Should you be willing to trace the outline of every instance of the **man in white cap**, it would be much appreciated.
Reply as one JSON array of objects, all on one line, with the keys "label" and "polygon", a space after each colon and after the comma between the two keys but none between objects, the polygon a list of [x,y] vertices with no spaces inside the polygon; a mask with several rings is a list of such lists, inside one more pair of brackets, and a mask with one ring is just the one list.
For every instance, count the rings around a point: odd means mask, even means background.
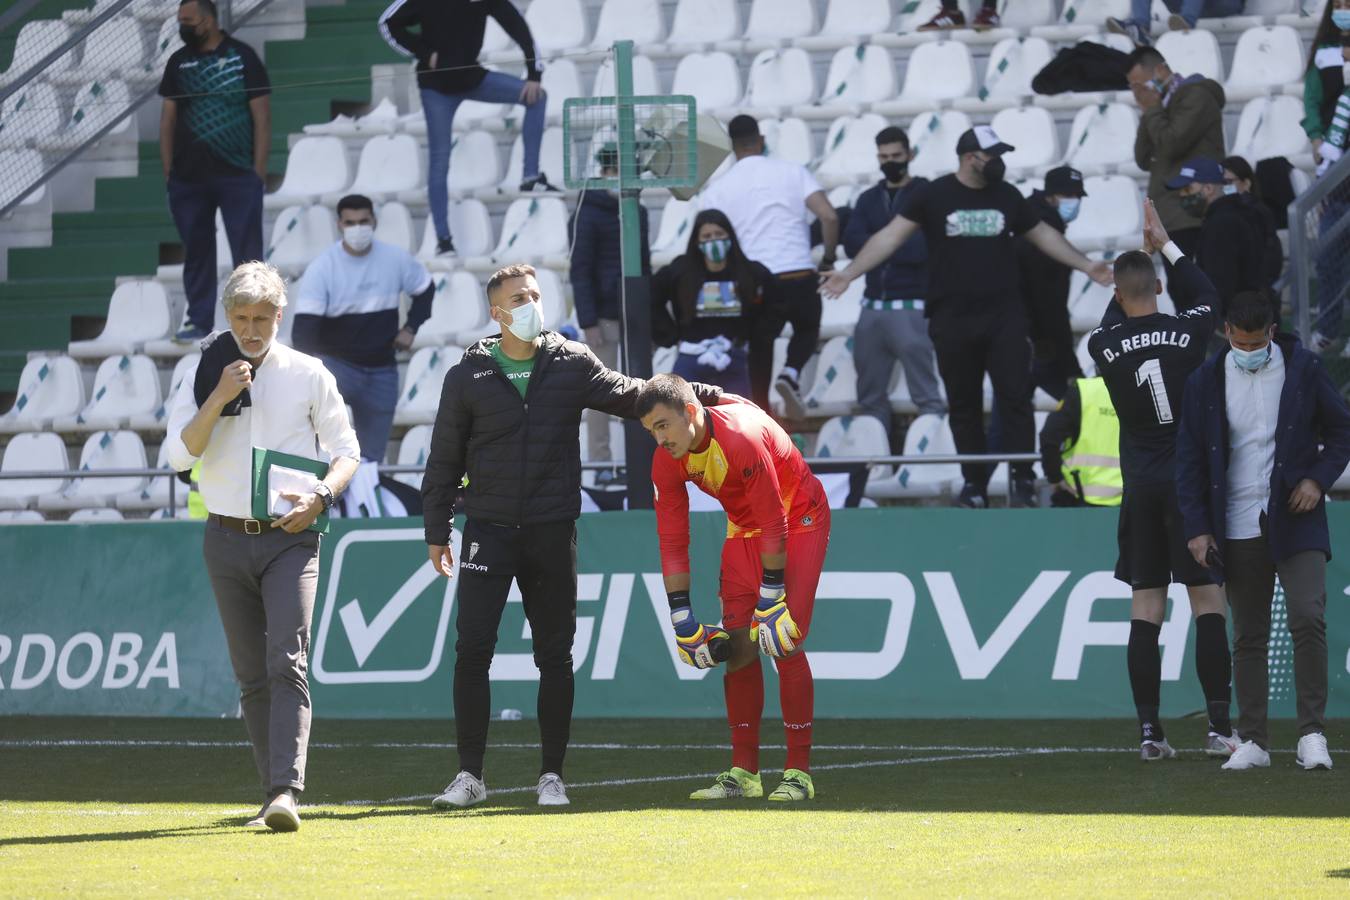
[{"label": "man in white cap", "polygon": [[[1012,150],[989,126],[978,126],[963,133],[957,144],[959,171],[937,179],[907,198],[896,217],[864,245],[849,266],[822,279],[821,291],[828,297],[841,296],[850,282],[886,260],[916,231],[922,230],[929,247],[930,283],[925,312],[948,398],[951,426],[958,453],[979,454],[987,451],[983,412],[983,379],[988,373],[1002,419],[1003,449],[1013,453],[1033,453],[1035,440],[1030,379],[1032,353],[1025,305],[1020,295],[1016,237],[1022,236],[1055,261],[1083,272],[1104,286],[1113,282],[1110,264],[1089,259],[1069,244],[1063,235],[1044,222],[1017,189],[1004,181],[1006,168],[1001,155]],[[971,508],[986,508],[990,467],[979,463],[962,465],[965,484],[956,504]],[[1029,463],[1013,466],[1013,506],[1035,506],[1034,476]]]}]

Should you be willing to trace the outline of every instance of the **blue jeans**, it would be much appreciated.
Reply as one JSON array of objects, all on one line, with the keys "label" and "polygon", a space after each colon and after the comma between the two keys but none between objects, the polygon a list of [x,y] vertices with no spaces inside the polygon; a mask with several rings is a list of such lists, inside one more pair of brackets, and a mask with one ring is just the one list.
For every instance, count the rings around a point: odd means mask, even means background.
[{"label": "blue jeans", "polygon": [[[525,81],[491,70],[477,87],[462,94],[446,94],[433,89],[421,88],[420,95],[427,127],[429,149],[428,198],[438,239],[450,238],[447,210],[448,199],[447,180],[452,147],[454,142],[452,132],[454,118],[461,101],[468,100],[509,105],[518,103]],[[545,97],[541,97],[535,104],[526,107],[522,130],[524,148],[523,163],[523,178],[528,179],[539,174],[540,147],[545,121]]]},{"label": "blue jeans", "polygon": [[[1222,18],[1241,14],[1246,0],[1164,0],[1165,6],[1174,12],[1179,12],[1193,28],[1199,18]],[[1131,0],[1131,21],[1137,24],[1147,32],[1150,22],[1151,0]],[[1185,71],[1178,61],[1173,61],[1179,64],[1173,67],[1175,71]]]},{"label": "blue jeans", "polygon": [[216,213],[219,208],[232,254],[232,267],[264,257],[262,230],[264,185],[255,172],[249,171],[235,175],[219,176],[201,182],[186,181],[170,176],[167,187],[170,210],[184,248],[183,278],[190,323],[206,331],[212,330],[217,301]]},{"label": "blue jeans", "polygon": [[750,396],[750,380],[747,348],[737,345],[728,351],[731,361],[727,368],[720,371],[712,366],[700,364],[698,355],[681,353],[677,357],[673,372],[687,381],[715,385],[727,392],[746,397]]},{"label": "blue jeans", "polygon": [[359,442],[362,460],[382,462],[388,444],[399,391],[397,366],[362,366],[324,354],[320,359],[336,380],[339,393],[352,410],[353,426]]}]

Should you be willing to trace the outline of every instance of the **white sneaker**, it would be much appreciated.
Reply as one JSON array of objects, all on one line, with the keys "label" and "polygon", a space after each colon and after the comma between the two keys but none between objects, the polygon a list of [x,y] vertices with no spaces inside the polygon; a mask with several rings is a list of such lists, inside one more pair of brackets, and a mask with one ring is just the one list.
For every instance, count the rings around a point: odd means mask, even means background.
[{"label": "white sneaker", "polygon": [[1220,758],[1227,758],[1232,756],[1242,742],[1235,729],[1230,736],[1224,736],[1212,731],[1208,733],[1204,751],[1208,756]]},{"label": "white sneaker", "polygon": [[1321,733],[1310,733],[1300,738],[1297,747],[1296,760],[1299,765],[1306,770],[1320,769],[1331,770],[1333,766],[1329,752],[1325,735]]},{"label": "white sneaker", "polygon": [[1243,741],[1221,768],[1225,770],[1245,770],[1259,767],[1264,768],[1270,766],[1270,756],[1268,752],[1257,745],[1252,741]]},{"label": "white sneaker", "polygon": [[538,798],[538,806],[568,806],[570,802],[567,796],[564,782],[557,774],[547,773],[540,777],[536,790]]},{"label": "white sneaker", "polygon": [[432,802],[433,808],[444,809],[453,807],[462,808],[471,806],[481,802],[486,799],[487,794],[484,781],[475,777],[466,771],[461,771],[441,795],[437,796]]},{"label": "white sneaker", "polygon": [[1142,760],[1146,762],[1172,758],[1176,756],[1176,752],[1165,739],[1161,741],[1142,740],[1140,747],[1140,755]]}]

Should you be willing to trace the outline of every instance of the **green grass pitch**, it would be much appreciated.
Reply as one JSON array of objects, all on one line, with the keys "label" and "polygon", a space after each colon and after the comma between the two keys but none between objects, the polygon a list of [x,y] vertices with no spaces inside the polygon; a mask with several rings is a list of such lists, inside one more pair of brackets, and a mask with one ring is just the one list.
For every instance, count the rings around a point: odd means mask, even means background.
[{"label": "green grass pitch", "polygon": [[[580,721],[566,771],[573,805],[562,811],[540,811],[534,804],[538,737],[533,721],[494,723],[487,762],[488,802],[473,811],[433,812],[428,800],[454,776],[451,725],[441,722],[315,722],[300,833],[280,835],[239,828],[259,803],[240,721],[0,718],[0,896],[365,896],[623,896],[661,894],[719,896],[1343,896],[1350,888],[1350,796],[1343,771],[1306,773],[1294,765],[1291,723],[1276,723],[1271,769],[1229,774],[1198,752],[1204,725],[1193,719],[1168,723],[1169,739],[1182,751],[1178,760],[1143,764],[1128,747],[1135,728],[1129,722],[818,721],[814,802],[786,808],[757,801],[698,806],[686,795],[728,765],[724,723],[709,721]],[[781,731],[765,721],[765,790],[776,784],[783,757]],[[1346,747],[1342,722],[1328,733],[1333,750]],[[1350,767],[1350,754],[1337,754],[1337,767]]]}]

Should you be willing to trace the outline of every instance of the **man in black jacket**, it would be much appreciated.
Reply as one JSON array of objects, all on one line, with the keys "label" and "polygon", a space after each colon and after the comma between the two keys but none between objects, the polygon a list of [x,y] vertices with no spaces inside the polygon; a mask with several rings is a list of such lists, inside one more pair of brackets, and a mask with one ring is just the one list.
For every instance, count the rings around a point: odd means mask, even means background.
[{"label": "man in black jacket", "polygon": [[[1266,254],[1263,237],[1234,186],[1225,186],[1222,165],[1213,159],[1198,158],[1186,161],[1177,176],[1165,183],[1169,190],[1178,191],[1182,210],[1202,220],[1195,255],[1197,263],[1213,284],[1218,295],[1220,316],[1233,296],[1242,291],[1268,291],[1269,282],[1265,276]],[[1173,297],[1180,305],[1191,298]]]},{"label": "man in black jacket", "polygon": [[[1022,239],[1017,246],[1022,296],[1027,305],[1033,350],[1033,387],[1040,387],[1057,400],[1063,399],[1071,381],[1083,375],[1077,361],[1068,307],[1071,269],[1047,256],[1029,242]],[[1077,216],[1086,193],[1081,172],[1067,165],[1046,172],[1043,190],[1034,191],[1029,200],[1041,220],[1062,234]]]},{"label": "man in black jacket", "polygon": [[[415,59],[420,97],[426,121],[429,148],[428,199],[438,241],[437,254],[447,256],[455,253],[447,215],[448,193],[447,182],[452,143],[453,122],[458,106],[465,100],[505,104],[523,104],[526,108],[521,128],[524,148],[521,192],[556,191],[539,169],[540,146],[545,122],[545,94],[541,87],[542,71],[536,47],[526,21],[510,0],[395,0],[379,18],[380,34],[396,52]],[[489,71],[477,64],[489,15],[496,21],[524,52],[527,75],[524,81],[501,72]]]},{"label": "man in black jacket", "polygon": [[[573,221],[573,245],[569,272],[576,315],[586,344],[605,366],[612,368],[618,365],[622,329],[623,283],[619,199],[615,193],[607,190],[587,190],[581,194]],[[587,413],[587,435],[589,460],[611,460],[609,417],[597,411]],[[647,209],[640,206],[640,241],[643,274],[650,272]],[[617,177],[617,151],[610,146],[597,153],[602,178]]]},{"label": "man in black jacket", "polygon": [[[486,286],[493,320],[502,326],[501,336],[480,341],[447,374],[432,436],[423,488],[425,534],[431,561],[440,573],[452,578],[455,565],[449,542],[455,497],[466,474],[464,532],[458,605],[454,699],[460,772],[433,804],[439,808],[472,806],[486,798],[482,769],[490,709],[489,671],[501,617],[513,577],[520,587],[540,677],[538,708],[543,756],[538,792],[540,805],[564,805],[568,802],[561,774],[570,728],[573,694],[572,643],[575,630],[577,589],[575,521],[580,513],[580,459],[577,433],[584,408],[633,418],[644,382],[607,369],[585,346],[542,330],[541,298],[533,267],[518,264],[497,271]],[[713,406],[722,396],[718,388],[694,385],[701,402]]]}]

